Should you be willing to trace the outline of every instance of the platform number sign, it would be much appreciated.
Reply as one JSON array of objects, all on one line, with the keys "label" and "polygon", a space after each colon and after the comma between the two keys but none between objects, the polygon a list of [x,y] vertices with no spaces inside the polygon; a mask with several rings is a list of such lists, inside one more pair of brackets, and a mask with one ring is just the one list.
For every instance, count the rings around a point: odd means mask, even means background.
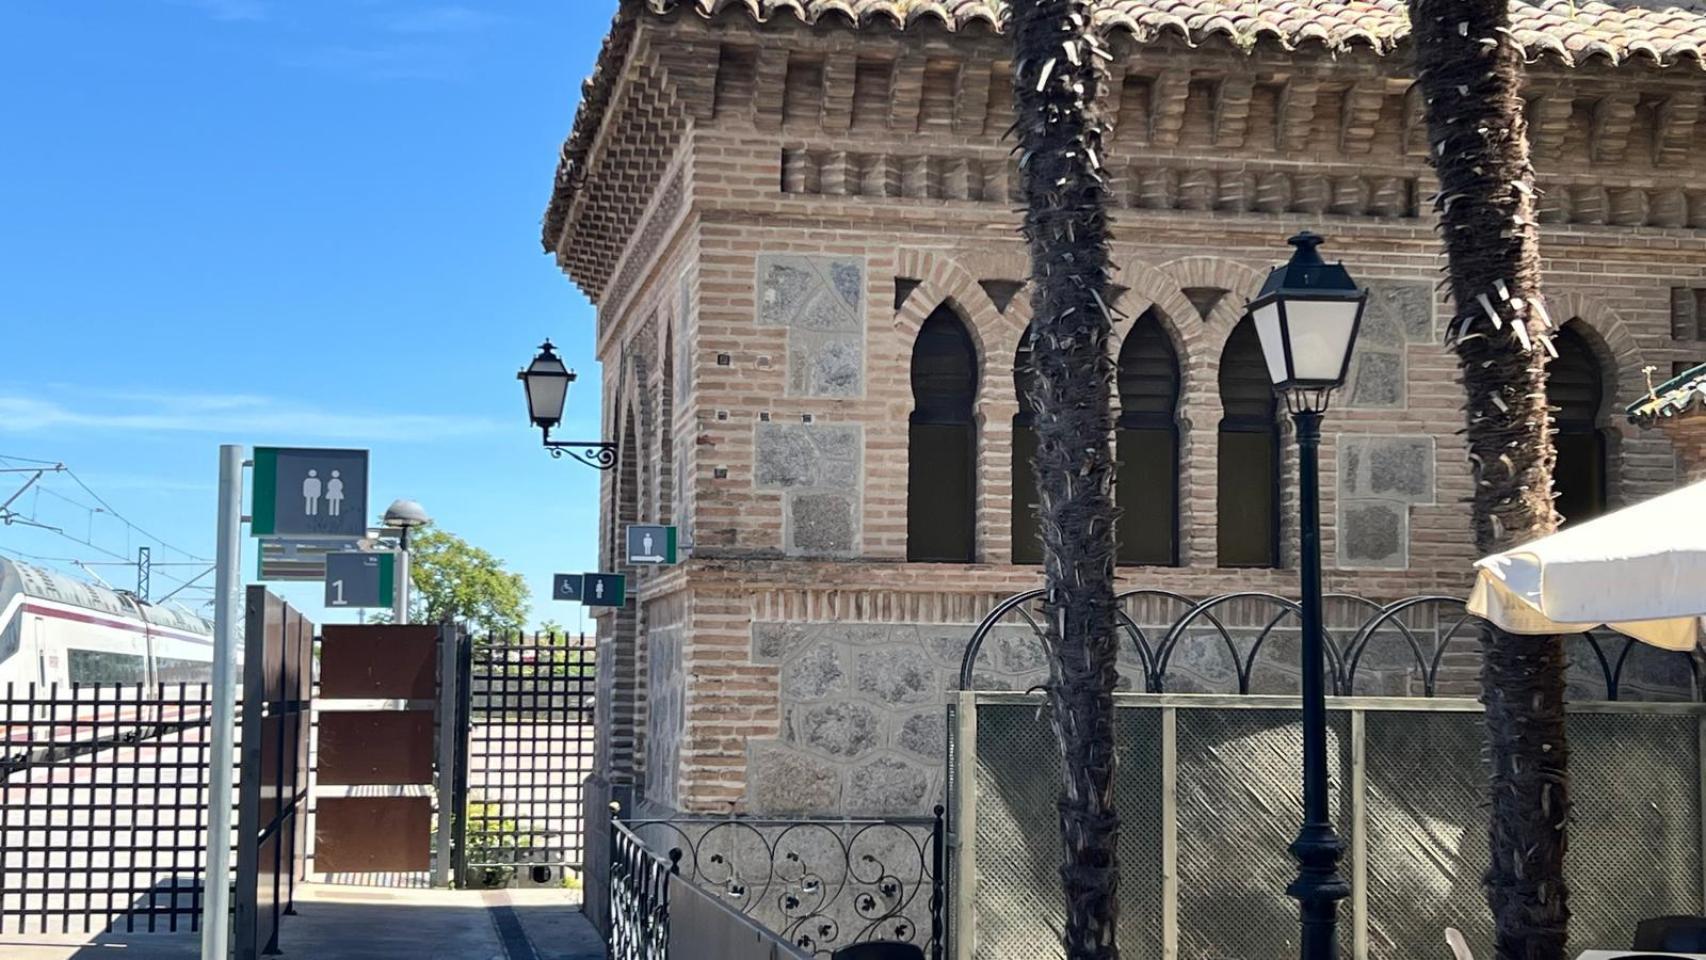
[{"label": "platform number sign", "polygon": [[395,599],[395,554],[388,552],[346,552],[328,554],[326,558],[325,593],[324,604],[329,608],[385,608],[393,606]]}]

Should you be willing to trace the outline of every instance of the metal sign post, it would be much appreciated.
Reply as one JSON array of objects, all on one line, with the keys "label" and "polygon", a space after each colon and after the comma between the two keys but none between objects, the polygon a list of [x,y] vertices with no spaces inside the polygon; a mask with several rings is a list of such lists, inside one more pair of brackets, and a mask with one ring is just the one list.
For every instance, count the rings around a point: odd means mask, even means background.
[{"label": "metal sign post", "polygon": [[228,960],[231,870],[230,851],[233,775],[234,730],[237,690],[237,659],[243,613],[240,594],[242,575],[241,570],[243,447],[236,445],[220,446],[215,577],[215,623],[212,678],[207,866],[204,883],[201,960]]}]

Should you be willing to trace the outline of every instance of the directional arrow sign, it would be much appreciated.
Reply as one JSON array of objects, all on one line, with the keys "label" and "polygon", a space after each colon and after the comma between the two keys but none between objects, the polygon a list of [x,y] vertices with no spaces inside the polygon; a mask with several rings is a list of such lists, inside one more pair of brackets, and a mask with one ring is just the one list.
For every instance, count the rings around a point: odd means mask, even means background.
[{"label": "directional arrow sign", "polygon": [[581,602],[587,606],[620,607],[625,605],[625,576],[620,574],[602,573],[588,573],[583,575]]},{"label": "directional arrow sign", "polygon": [[627,559],[630,564],[673,564],[677,562],[677,528],[672,526],[633,524],[626,527]]},{"label": "directional arrow sign", "polygon": [[326,559],[325,588],[325,605],[330,608],[384,608],[393,606],[395,595],[395,553],[347,552],[327,554]]}]

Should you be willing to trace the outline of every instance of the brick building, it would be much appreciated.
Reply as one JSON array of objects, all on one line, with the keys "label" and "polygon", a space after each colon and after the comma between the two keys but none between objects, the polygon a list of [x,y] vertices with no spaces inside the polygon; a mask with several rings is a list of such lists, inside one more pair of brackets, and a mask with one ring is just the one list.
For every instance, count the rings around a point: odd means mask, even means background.
[{"label": "brick building", "polygon": [[[620,570],[617,532],[629,522],[678,523],[688,555],[678,566],[634,571],[630,606],[600,618],[600,783],[659,807],[708,811],[877,813],[921,809],[941,791],[942,711],[969,629],[1001,598],[1039,584],[1026,501],[1028,421],[1015,387],[1029,315],[1011,143],[1009,52],[992,0],[652,0],[622,3],[568,137],[545,222],[544,246],[596,304],[605,429],[622,456],[603,484],[603,562]],[[1326,587],[1383,601],[1423,593],[1462,594],[1474,555],[1465,499],[1471,492],[1453,358],[1441,345],[1440,247],[1432,225],[1426,129],[1411,78],[1402,0],[1315,3],[1106,0],[1098,15],[1115,52],[1107,92],[1118,325],[1123,584],[1205,597],[1242,589],[1296,595],[1292,449],[1270,400],[1241,308],[1299,227],[1320,232],[1372,296],[1350,384],[1325,424],[1323,513]],[[1560,433],[1562,510],[1575,518],[1668,489],[1679,477],[1671,440],[1622,416],[1646,391],[1642,368],[1684,369],[1706,356],[1706,124],[1700,123],[1706,6],[1516,0],[1517,37],[1532,54],[1528,115],[1540,182],[1548,313],[1563,327],[1553,378]],[[993,680],[1019,683],[1037,666],[1036,651],[1001,641],[988,656]]]}]

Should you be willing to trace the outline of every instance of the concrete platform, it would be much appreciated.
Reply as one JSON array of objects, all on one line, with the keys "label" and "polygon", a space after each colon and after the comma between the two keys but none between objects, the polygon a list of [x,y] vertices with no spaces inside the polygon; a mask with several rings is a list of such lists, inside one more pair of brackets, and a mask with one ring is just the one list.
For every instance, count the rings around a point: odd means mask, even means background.
[{"label": "concrete platform", "polygon": [[[462,891],[399,890],[311,885],[299,888],[298,915],[285,918],[279,935],[283,960],[604,960],[604,947],[579,910],[578,893],[565,890]],[[0,935],[0,956],[8,960],[199,960],[199,938],[189,934]]]}]

